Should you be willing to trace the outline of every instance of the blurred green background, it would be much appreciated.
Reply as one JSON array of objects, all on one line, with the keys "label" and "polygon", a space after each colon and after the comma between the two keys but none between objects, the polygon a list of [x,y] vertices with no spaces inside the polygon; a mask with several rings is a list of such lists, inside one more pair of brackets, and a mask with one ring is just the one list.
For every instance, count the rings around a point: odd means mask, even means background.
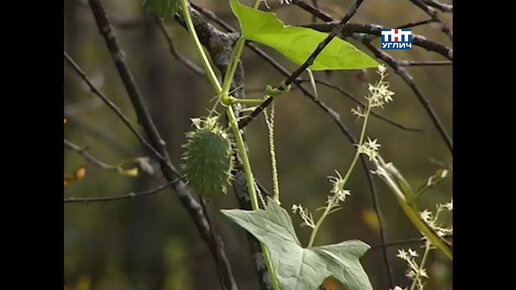
[{"label": "blurred green background", "polygon": [[[130,200],[97,203],[64,205],[64,275],[67,289],[219,289],[214,262],[188,214],[182,207],[173,190],[169,189],[157,195]],[[131,69],[175,165],[179,165],[186,131],[191,129],[190,118],[206,115],[214,94],[208,82],[188,69],[171,55],[164,37],[154,21],[147,19],[139,0],[104,0]],[[295,89],[276,100],[276,120],[275,131],[277,159],[279,168],[282,205],[289,210],[293,203],[301,203],[317,215],[316,208],[323,206],[330,188],[328,177],[337,170],[343,173],[347,170],[355,150],[330,117]],[[423,133],[404,131],[376,118],[371,118],[367,135],[378,139],[382,145],[380,153],[386,161],[392,161],[414,187],[424,183],[438,169],[429,159],[451,164],[451,154],[411,89],[388,67],[388,79],[395,94],[394,99],[381,113],[407,126],[424,129]],[[68,121],[64,128],[65,138],[81,146],[87,146],[90,153],[109,164],[117,164],[132,158],[146,155],[140,143],[123,124],[86,86],[72,69],[64,63],[64,111]],[[136,123],[134,112],[86,1],[64,0],[64,49],[84,70],[94,83]],[[360,163],[356,168],[348,185],[351,192],[342,209],[325,220],[315,244],[320,245],[358,238],[372,245],[380,244],[370,191]],[[238,207],[231,189],[229,193],[212,199],[209,206],[212,221],[223,238],[238,286],[242,289],[258,289],[257,279],[244,232],[221,215],[217,210]],[[143,191],[157,186],[161,181],[145,177],[127,177],[88,164],[86,177],[64,188],[64,197],[104,196]],[[452,66],[407,67],[443,122],[450,135],[452,131]],[[350,22],[378,24],[391,27],[430,18],[408,1],[381,1],[367,0]],[[391,192],[379,179],[375,179],[378,190],[388,242],[419,237],[418,233],[405,216]],[[265,122],[261,115],[247,127],[246,132],[254,173],[260,182],[271,190],[270,160]],[[251,51],[246,50],[243,55],[248,97],[260,97],[267,83],[276,87],[285,78]],[[373,70],[367,70],[365,82],[359,80],[356,71],[317,72],[315,77],[333,82],[361,98],[367,93],[367,82],[373,82],[378,78]],[[341,115],[344,124],[358,136],[360,124],[349,111],[357,105],[341,94],[322,86],[317,86],[319,97]],[[433,250],[426,268],[430,279],[425,289],[451,289],[451,262],[443,255]],[[371,249],[361,260],[375,289],[388,289],[387,276],[380,249]],[[284,23],[294,25],[312,23],[312,16],[294,5],[278,6],[274,0],[268,0]],[[175,22],[169,20],[167,27],[178,50],[187,57],[198,62],[187,32]],[[430,189],[420,197],[420,207],[435,210],[435,204],[449,201],[451,197],[451,181]],[[396,285],[404,286],[411,285],[405,276],[406,264],[395,256],[399,248],[420,249],[418,244],[389,247],[389,257]],[[239,25],[230,12],[228,0],[193,1],[210,10],[235,27]],[[412,50],[391,51],[393,56],[406,60],[444,60],[441,56],[415,46]],[[413,32],[452,47],[451,40],[434,24],[414,27]],[[320,7],[337,19],[341,18],[354,1],[318,0]],[[64,173],[69,174],[86,163],[82,156],[64,149]],[[302,243],[306,245],[310,231],[299,227],[300,219],[296,215],[293,220]],[[270,49],[263,48],[292,71],[297,67]],[[441,17],[451,26],[451,15],[443,13]],[[360,43],[349,40],[360,49],[371,55]],[[379,46],[379,38],[374,43]]]}]

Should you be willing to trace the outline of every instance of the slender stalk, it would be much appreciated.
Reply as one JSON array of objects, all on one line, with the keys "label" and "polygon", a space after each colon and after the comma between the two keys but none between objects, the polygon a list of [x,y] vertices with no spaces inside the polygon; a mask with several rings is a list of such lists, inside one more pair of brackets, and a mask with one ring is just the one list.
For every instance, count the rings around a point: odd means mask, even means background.
[{"label": "slender stalk", "polygon": [[[245,38],[241,37],[236,43],[231,56],[231,60],[225,75],[224,78],[223,86],[222,87],[224,91],[229,91],[230,86],[233,80],[234,75],[242,54],[245,42]],[[253,6],[254,9],[257,9],[262,0],[256,0]]]},{"label": "slender stalk", "polygon": [[64,198],[64,203],[82,203],[86,204],[94,202],[106,202],[111,201],[122,200],[126,199],[127,200],[145,196],[155,195],[163,191],[163,190],[172,186],[181,180],[181,178],[177,178],[169,182],[161,185],[153,189],[142,192],[137,193],[131,192],[127,194],[113,196],[93,197],[74,197]]},{"label": "slender stalk", "polygon": [[[312,246],[319,229],[322,223],[325,219],[328,214],[330,213],[331,207],[327,206],[325,210],[318,220],[314,228],[313,229],[309,240],[308,247]],[[363,144],[368,120],[371,111],[371,107],[369,103],[366,110],[366,111],[359,141],[358,145],[359,147]],[[361,153],[357,147],[357,150],[350,166],[348,169],[346,174],[343,179],[343,184],[345,185],[348,179],[358,160]]]},{"label": "slender stalk", "polygon": [[194,41],[195,46],[198,52],[201,59],[201,62],[207,74],[208,79],[216,91],[217,94],[220,95],[222,94],[222,88],[214,71],[210,63],[206,54],[203,49],[199,39],[196,33],[194,25],[191,16],[189,12],[188,2],[185,0],[181,0],[181,6],[185,20],[187,28]]},{"label": "slender stalk", "polygon": [[275,107],[273,102],[271,108],[270,117],[265,110],[264,113],[266,124],[268,128],[269,134],[269,148],[271,159],[272,178],[273,184],[273,196],[277,203],[280,204],[280,195],[278,175],[276,155],[275,153],[274,134],[274,127]]},{"label": "slender stalk", "polygon": [[412,283],[411,288],[410,286],[409,290],[414,290],[420,277],[420,274],[426,262],[427,257],[430,249],[431,243],[427,240],[426,242],[425,249],[419,268],[416,274],[416,276]]},{"label": "slender stalk", "polygon": [[[360,137],[358,145],[359,147],[363,144],[364,140],[368,121],[371,110],[371,106],[369,105],[368,104],[366,111]],[[356,163],[357,162],[360,155],[360,152],[357,147],[357,150],[353,160],[352,163],[343,179],[344,179],[344,184],[346,183]]]},{"label": "slender stalk", "polygon": [[312,247],[314,241],[317,233],[322,223],[326,217],[329,213],[331,208],[328,205],[325,210],[321,216],[318,220],[315,226],[312,231],[309,241],[307,248],[308,246],[308,248]]},{"label": "slender stalk", "polygon": [[231,106],[226,106],[226,113],[228,117],[230,126],[234,134],[236,141],[237,148],[242,159],[245,174],[246,174],[248,190],[250,195],[251,201],[252,206],[254,210],[259,209],[259,207],[256,190],[254,177],[251,168],[249,160],[241,133],[239,131],[238,126],[234,112]]},{"label": "slender stalk", "polygon": [[236,43],[231,56],[231,59],[225,74],[223,83],[222,88],[225,91],[229,91],[235,73],[238,66],[244,46],[245,42],[245,38],[241,37]]}]

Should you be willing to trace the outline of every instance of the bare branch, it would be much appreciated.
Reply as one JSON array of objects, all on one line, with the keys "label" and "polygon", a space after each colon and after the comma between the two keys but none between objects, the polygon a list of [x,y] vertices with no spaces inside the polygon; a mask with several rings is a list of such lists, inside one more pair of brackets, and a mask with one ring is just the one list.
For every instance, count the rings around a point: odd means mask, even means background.
[{"label": "bare branch", "polygon": [[[341,87],[338,86],[323,80],[315,79],[315,82],[322,85],[333,89],[338,91],[365,109],[366,104],[350,93]],[[371,115],[375,116],[375,117],[384,121],[400,129],[409,131],[418,132],[423,132],[423,129],[418,128],[414,128],[408,127],[397,122],[389,118],[375,112],[371,111]],[[304,79],[300,79],[299,82],[303,83],[310,82],[310,80]]]},{"label": "bare branch", "polygon": [[131,131],[138,139],[141,143],[145,146],[157,156],[161,156],[151,144],[140,134],[136,128],[129,119],[115,103],[114,103],[95,87],[95,86],[80,67],[76,63],[65,51],[64,56],[67,61],[71,66],[80,76],[86,83],[92,92],[100,98],[122,121]]},{"label": "bare branch", "polygon": [[168,31],[163,21],[156,16],[154,16],[154,19],[158,26],[162,32],[167,42],[170,51],[173,56],[191,70],[195,73],[202,76],[206,76],[206,75],[203,69],[182,55],[177,51],[174,45],[172,37]]},{"label": "bare branch", "polygon": [[307,11],[315,17],[327,22],[333,21],[333,17],[325,12],[321,10],[316,6],[318,5],[312,5],[302,0],[293,0],[292,3]]},{"label": "bare branch", "polygon": [[449,61],[411,61],[399,60],[398,63],[402,66],[442,66],[453,65],[453,62]]},{"label": "bare branch", "polygon": [[443,12],[447,12],[452,13],[453,11],[453,5],[449,5],[447,4],[441,3],[435,0],[423,0],[423,2],[430,6],[434,7],[442,11]]},{"label": "bare branch", "polygon": [[[381,36],[381,30],[387,28],[383,26],[375,24],[365,24],[349,23],[342,29],[342,36],[349,37],[360,41],[365,37],[359,34],[365,34],[370,37],[371,40]],[[453,60],[453,50],[450,48],[440,43],[426,39],[424,36],[412,33],[412,44],[433,52],[440,54],[450,60]],[[330,32],[337,24],[336,20],[324,23],[301,25],[304,27],[312,28],[322,32]]]},{"label": "bare branch", "polygon": [[169,182],[159,186],[153,189],[137,193],[131,192],[127,194],[113,196],[99,197],[84,197],[86,198],[78,197],[72,197],[64,199],[64,203],[85,203],[87,204],[93,202],[104,202],[121,200],[128,199],[132,199],[147,196],[153,195],[157,194],[161,192],[165,189],[175,184],[181,180],[181,178],[177,178]]},{"label": "bare branch", "polygon": [[94,138],[102,142],[118,153],[128,155],[141,155],[140,151],[130,146],[125,142],[122,141],[103,129],[91,124],[91,122],[75,116],[70,115],[65,112],[64,117],[69,121],[65,126],[79,130],[83,133],[89,134]]},{"label": "bare branch", "polygon": [[100,160],[88,152],[86,147],[81,147],[65,139],[64,140],[64,146],[70,150],[74,151],[81,155],[82,156],[88,161],[93,163],[101,168],[106,170],[110,170],[119,171],[121,168],[117,166],[108,164]]},{"label": "bare branch", "polygon": [[411,28],[414,27],[426,24],[433,23],[436,21],[433,19],[426,19],[428,20],[424,20],[415,22],[406,23],[406,24],[395,27],[397,29]]},{"label": "bare branch", "polygon": [[440,23],[441,27],[441,31],[450,37],[450,40],[453,36],[453,33],[451,29],[441,20],[436,10],[430,7],[425,1],[419,0],[410,0],[411,2],[422,10],[435,20],[436,22]]},{"label": "bare branch", "polygon": [[[417,243],[425,243],[425,240],[422,238],[412,238],[414,239],[409,239],[394,241],[383,244],[379,244],[371,246],[370,250],[374,250],[379,249],[385,247],[390,247],[408,244]],[[449,238],[453,238],[453,235],[447,235],[443,237],[447,239]]]}]

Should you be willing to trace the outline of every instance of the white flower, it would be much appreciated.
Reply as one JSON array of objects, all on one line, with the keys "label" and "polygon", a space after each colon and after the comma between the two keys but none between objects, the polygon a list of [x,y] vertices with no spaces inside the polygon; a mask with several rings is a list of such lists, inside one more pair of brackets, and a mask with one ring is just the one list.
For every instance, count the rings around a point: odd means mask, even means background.
[{"label": "white flower", "polygon": [[452,211],[453,209],[453,205],[451,200],[450,202],[443,205],[443,207],[445,207],[448,211]]},{"label": "white flower", "polygon": [[420,213],[421,220],[422,218],[425,222],[430,223],[432,218],[432,212],[431,212],[426,209],[424,211]]},{"label": "white flower", "polygon": [[428,273],[427,275],[426,269],[422,268],[424,269],[420,269],[419,272],[420,276],[427,278],[428,278]]},{"label": "white flower", "polygon": [[358,151],[368,156],[370,161],[374,161],[377,162],[378,155],[378,151],[381,146],[382,145],[377,143],[377,139],[372,140],[368,137],[367,136],[367,141],[362,145],[358,147]]},{"label": "white flower", "polygon": [[293,204],[291,209],[293,214],[296,214],[297,212],[300,208],[301,207],[295,204]]},{"label": "white flower", "polygon": [[386,70],[386,66],[384,64],[380,64],[377,69],[378,69],[379,74],[383,75],[384,74]]},{"label": "white flower", "polygon": [[411,249],[410,247],[408,250],[409,255],[413,257],[417,257],[419,256],[417,252],[416,251]]},{"label": "white flower", "polygon": [[381,146],[381,144],[377,144],[377,139],[372,140],[368,137],[367,136],[366,146],[368,146],[371,150],[378,151]]},{"label": "white flower", "polygon": [[345,199],[347,195],[351,195],[350,191],[348,190],[342,190],[335,193],[337,194],[337,198],[342,201],[345,201]]},{"label": "white flower", "polygon": [[398,257],[404,260],[408,261],[410,259],[408,254],[405,250],[401,249],[398,249],[398,254],[395,256]]},{"label": "white flower", "polygon": [[351,109],[351,113],[354,115],[358,116],[359,117],[365,117],[365,113],[363,112],[362,111],[361,107],[357,106],[356,109],[354,108]]}]

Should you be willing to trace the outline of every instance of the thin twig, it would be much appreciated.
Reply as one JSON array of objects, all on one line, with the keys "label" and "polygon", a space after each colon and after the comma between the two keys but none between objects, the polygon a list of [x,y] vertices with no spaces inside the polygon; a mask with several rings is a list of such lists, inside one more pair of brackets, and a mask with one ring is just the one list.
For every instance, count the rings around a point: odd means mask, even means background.
[{"label": "thin twig", "polygon": [[64,116],[68,121],[65,127],[66,128],[69,126],[82,132],[88,134],[104,143],[109,146],[118,154],[131,155],[131,156],[140,155],[140,151],[132,147],[127,145],[127,143],[113,136],[111,132],[104,131],[104,128],[100,128],[97,126],[93,125],[88,121],[82,119],[75,116],[70,115],[65,112]]},{"label": "thin twig", "polygon": [[[425,240],[421,238],[412,238],[414,239],[409,239],[394,241],[383,244],[378,244],[371,246],[370,250],[374,250],[379,249],[385,247],[399,246],[400,245],[416,243],[425,243]],[[453,238],[453,235],[447,235],[443,237],[446,238]]]},{"label": "thin twig", "polygon": [[106,170],[110,170],[119,171],[121,167],[117,166],[108,164],[100,160],[88,152],[86,147],[81,147],[65,139],[64,140],[64,146],[68,149],[76,152],[82,156],[88,161],[93,163],[101,168]]},{"label": "thin twig", "polygon": [[[211,228],[211,233],[213,241],[213,246],[215,251],[219,246],[218,245],[218,239],[214,231],[213,225],[209,216],[207,208],[207,204],[206,199],[202,196],[199,197],[202,209],[208,223],[210,230]],[[221,261],[220,261],[218,256],[216,256],[215,259],[215,263],[217,264],[218,278],[220,285],[222,289],[226,289],[224,283],[224,278],[223,280],[224,273],[221,272],[223,265],[221,265]]]},{"label": "thin twig", "polygon": [[[317,8],[318,6],[318,1],[316,0],[312,0],[312,2],[313,6]],[[315,23],[317,21],[317,17],[313,15],[312,18],[312,22]]]},{"label": "thin twig", "polygon": [[414,61],[398,60],[399,65],[404,66],[444,66],[453,65],[453,62],[451,61]]},{"label": "thin twig", "polygon": [[450,37],[450,40],[453,36],[453,33],[450,27],[447,26],[440,18],[436,10],[432,8],[423,1],[421,0],[410,0],[411,2],[422,10],[435,20],[437,22],[441,24],[441,31]]},{"label": "thin twig", "polygon": [[[356,97],[344,89],[336,85],[323,80],[316,79],[315,82],[324,86],[328,87],[338,91],[365,109],[365,103],[361,101]],[[400,129],[409,131],[418,132],[423,132],[423,129],[418,128],[414,128],[408,127],[380,114],[371,111],[371,115],[375,116],[375,117],[384,121]],[[303,83],[310,82],[310,80],[300,79],[299,82]]]},{"label": "thin twig", "polygon": [[399,26],[393,28],[399,29],[410,28],[426,24],[433,23],[436,21],[433,19],[428,19],[426,20],[425,20],[414,22],[407,23]]},{"label": "thin twig", "polygon": [[314,16],[326,22],[332,21],[333,17],[320,9],[315,5],[312,5],[302,0],[293,0],[292,3],[296,5],[305,10]]},{"label": "thin twig", "polygon": [[131,192],[127,194],[113,196],[99,197],[72,197],[64,199],[64,203],[86,203],[86,204],[94,202],[103,202],[130,199],[147,196],[153,195],[157,194],[161,192],[165,189],[175,184],[181,180],[181,178],[177,178],[169,182],[159,186],[153,189],[137,193]]},{"label": "thin twig", "polygon": [[195,73],[202,76],[206,76],[206,75],[203,69],[182,55],[176,50],[172,37],[164,23],[162,19],[161,19],[154,15],[154,19],[160,29],[166,40],[169,47],[169,49],[172,55],[179,61]]},{"label": "thin twig", "polygon": [[115,103],[114,103],[101,92],[95,86],[85,73],[73,59],[64,51],[64,57],[74,70],[84,81],[88,86],[92,92],[96,95],[112,110],[131,131],[138,139],[138,140],[158,157],[161,156],[151,144],[140,134],[136,128],[129,119]]},{"label": "thin twig", "polygon": [[441,3],[435,0],[422,0],[428,5],[434,7],[442,11],[443,12],[447,12],[452,13],[453,11],[453,5],[449,5],[447,4]]}]

